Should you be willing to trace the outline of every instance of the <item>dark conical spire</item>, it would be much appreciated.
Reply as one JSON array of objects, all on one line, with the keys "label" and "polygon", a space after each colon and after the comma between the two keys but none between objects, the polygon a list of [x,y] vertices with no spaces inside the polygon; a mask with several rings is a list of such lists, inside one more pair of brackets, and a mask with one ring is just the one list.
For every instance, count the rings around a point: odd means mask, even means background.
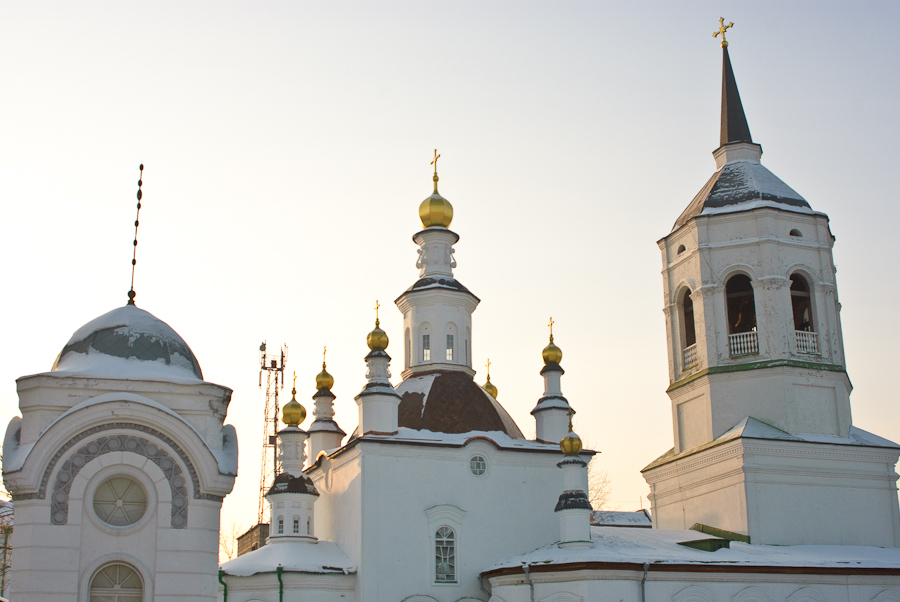
[{"label": "dark conical spire", "polygon": [[728,52],[727,46],[723,46],[722,100],[721,113],[720,146],[730,143],[739,142],[753,142],[745,114],[743,109]]}]

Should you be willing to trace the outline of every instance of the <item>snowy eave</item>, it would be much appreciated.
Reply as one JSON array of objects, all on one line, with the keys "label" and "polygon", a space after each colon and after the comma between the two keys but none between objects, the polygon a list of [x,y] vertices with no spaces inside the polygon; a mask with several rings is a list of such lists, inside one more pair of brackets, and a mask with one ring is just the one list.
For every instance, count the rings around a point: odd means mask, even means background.
[{"label": "snowy eave", "polygon": [[655,460],[641,471],[644,471],[689,456],[701,451],[741,438],[753,439],[776,440],[793,442],[814,443],[867,447],[878,447],[892,449],[900,449],[900,445],[854,426],[850,426],[850,436],[846,438],[832,435],[798,433],[791,434],[764,423],[751,417],[746,417],[733,427],[713,441],[677,454],[672,450]]},{"label": "snowy eave", "polygon": [[15,445],[10,436],[15,434],[8,432],[3,447],[4,472],[16,472],[23,467],[28,456],[35,445],[54,425],[76,412],[102,403],[126,401],[151,407],[174,417],[195,432],[198,438],[215,458],[221,475],[236,476],[237,470],[238,451],[236,430],[230,425],[224,425],[223,430],[224,441],[222,450],[214,450],[208,447],[204,439],[197,429],[177,413],[165,406],[149,398],[137,394],[121,392],[105,393],[78,403],[58,417],[43,430],[34,443],[23,445]]},{"label": "snowy eave", "polygon": [[347,574],[356,573],[357,567],[336,543],[325,541],[314,542],[304,541],[294,541],[289,538],[270,541],[267,545],[222,564],[221,568],[227,576],[249,576],[261,573],[275,572],[280,564],[285,572],[295,572],[325,574]]},{"label": "snowy eave", "polygon": [[541,570],[552,570],[551,566],[559,565],[559,570],[566,570],[562,565],[575,564],[580,571],[585,569],[584,563],[627,563],[639,566],[649,562],[657,570],[666,570],[658,565],[701,565],[726,570],[730,567],[786,567],[829,569],[900,569],[900,549],[863,546],[820,545],[778,546],[750,544],[732,541],[730,546],[710,553],[678,544],[682,542],[718,538],[692,530],[626,529],[614,527],[591,527],[593,547],[582,550],[564,549],[555,544],[542,547],[534,551],[490,567],[485,573],[521,568],[525,564],[535,567],[546,566]]},{"label": "snowy eave", "polygon": [[465,433],[452,434],[436,432],[425,430],[417,430],[401,427],[395,435],[381,435],[367,434],[362,437],[361,441],[373,441],[461,447],[475,440],[487,440],[500,449],[510,449],[560,453],[559,445],[524,439],[514,439],[501,431],[473,431]]}]

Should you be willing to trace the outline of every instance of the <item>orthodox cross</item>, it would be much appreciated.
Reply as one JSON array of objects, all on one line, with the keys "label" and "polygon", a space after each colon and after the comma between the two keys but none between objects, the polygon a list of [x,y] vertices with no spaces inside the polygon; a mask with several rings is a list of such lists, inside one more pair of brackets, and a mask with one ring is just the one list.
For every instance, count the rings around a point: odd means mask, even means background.
[{"label": "orthodox cross", "polygon": [[379,317],[379,312],[380,304],[378,300],[376,300],[376,304],[375,308],[376,314],[376,326],[378,326],[380,322]]},{"label": "orthodox cross", "polygon": [[141,163],[139,167],[140,173],[138,184],[139,188],[136,195],[138,200],[136,218],[134,224],[135,228],[135,232],[133,244],[134,249],[133,252],[132,268],[131,285],[128,295],[128,305],[135,305],[134,301],[136,294],[133,287],[134,283],[136,260],[137,234],[139,223],[139,213],[141,208],[142,190],[142,172],[144,167]]},{"label": "orthodox cross", "polygon": [[720,29],[713,34],[714,38],[717,38],[721,34],[722,36],[721,47],[725,49],[728,45],[728,42],[726,41],[725,36],[726,30],[733,27],[733,22],[731,22],[727,25],[724,24],[724,18],[720,17]]},{"label": "orthodox cross", "polygon": [[553,335],[552,329],[553,327],[554,321],[551,316],[548,325],[550,329],[550,337],[552,341]]},{"label": "orthodox cross", "polygon": [[487,370],[487,374],[489,378],[489,371],[491,363],[489,359],[488,357],[486,366]]},{"label": "orthodox cross", "polygon": [[437,153],[437,149],[435,149],[434,152],[435,156],[433,160],[430,164],[435,166],[434,167],[434,174],[436,177],[437,173],[437,162],[440,157],[441,156]]},{"label": "orthodox cross", "polygon": [[327,346],[324,346],[323,349],[323,367],[324,367],[326,359]]},{"label": "orthodox cross", "polygon": [[296,388],[296,377],[297,379],[296,371],[294,371],[293,374],[293,389],[295,392]]}]

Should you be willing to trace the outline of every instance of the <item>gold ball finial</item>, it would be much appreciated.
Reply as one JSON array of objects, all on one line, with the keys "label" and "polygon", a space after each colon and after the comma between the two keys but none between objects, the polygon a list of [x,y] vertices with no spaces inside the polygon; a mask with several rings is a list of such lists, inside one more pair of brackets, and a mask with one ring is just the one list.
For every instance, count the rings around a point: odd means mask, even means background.
[{"label": "gold ball finial", "polygon": [[430,163],[436,167],[433,175],[434,189],[433,194],[422,202],[419,208],[419,216],[424,228],[437,227],[442,227],[447,228],[453,220],[453,210],[452,206],[447,199],[443,198],[438,192],[438,184],[439,178],[437,172],[437,161],[440,157],[435,148],[435,158]]},{"label": "gold ball finial", "polygon": [[294,372],[294,387],[292,390],[292,398],[282,409],[282,420],[287,427],[298,427],[305,419],[307,413],[305,408],[296,400],[296,372]]},{"label": "gold ball finial", "polygon": [[574,433],[572,421],[575,412],[570,407],[569,414],[569,432],[560,442],[560,448],[565,456],[576,456],[582,451],[583,447],[582,441],[578,435]]},{"label": "gold ball finial", "polygon": [[553,363],[558,364],[561,362],[563,355],[561,349],[555,345],[552,330],[553,324],[555,323],[551,316],[548,326],[550,327],[549,344],[542,350],[542,355],[545,365]]},{"label": "gold ball finial", "polygon": [[327,351],[327,347],[323,347],[323,359],[322,370],[315,378],[317,390],[330,390],[334,384],[334,378],[327,372],[326,367],[325,355]]},{"label": "gold ball finial", "polygon": [[490,371],[489,373],[491,361],[488,359],[486,364],[487,370],[486,382],[483,386],[483,389],[495,399],[497,399],[498,394],[498,390],[495,385],[492,384],[490,380]]},{"label": "gold ball finial", "polygon": [[367,337],[367,344],[371,351],[383,351],[387,348],[389,341],[387,334],[382,330],[380,328],[380,321],[378,317],[378,311],[380,307],[380,304],[377,300],[375,308],[376,314],[375,329],[370,332]]}]

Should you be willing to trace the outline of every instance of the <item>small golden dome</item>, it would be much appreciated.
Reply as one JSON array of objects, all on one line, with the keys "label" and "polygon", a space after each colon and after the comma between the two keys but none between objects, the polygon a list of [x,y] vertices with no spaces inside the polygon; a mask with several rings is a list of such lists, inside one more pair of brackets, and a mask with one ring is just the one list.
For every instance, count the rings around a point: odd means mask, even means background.
[{"label": "small golden dome", "polygon": [[497,399],[498,389],[491,383],[490,379],[490,375],[488,375],[485,383],[483,389],[488,393],[495,399]]},{"label": "small golden dome", "polygon": [[583,447],[582,442],[579,436],[573,432],[569,432],[560,442],[560,450],[567,456],[575,456],[579,454]]},{"label": "small golden dome", "polygon": [[296,389],[292,389],[292,399],[282,408],[282,421],[289,427],[298,427],[305,419],[307,411],[296,399]]},{"label": "small golden dome", "polygon": [[424,228],[437,227],[441,227],[448,228],[452,222],[453,216],[453,210],[452,206],[448,200],[444,198],[435,190],[434,194],[424,200],[419,207],[419,215]]},{"label": "small golden dome", "polygon": [[382,351],[386,349],[389,343],[389,339],[386,333],[380,329],[380,320],[376,319],[375,329],[368,334],[367,339],[367,344],[371,351]]},{"label": "small golden dome", "polygon": [[559,364],[561,362],[563,355],[561,349],[557,346],[554,343],[553,335],[550,335],[550,343],[542,350],[542,355],[545,365],[553,363]]},{"label": "small golden dome", "polygon": [[334,383],[334,378],[326,370],[326,365],[323,361],[322,370],[316,377],[316,386],[318,390],[329,390],[333,387]]}]

